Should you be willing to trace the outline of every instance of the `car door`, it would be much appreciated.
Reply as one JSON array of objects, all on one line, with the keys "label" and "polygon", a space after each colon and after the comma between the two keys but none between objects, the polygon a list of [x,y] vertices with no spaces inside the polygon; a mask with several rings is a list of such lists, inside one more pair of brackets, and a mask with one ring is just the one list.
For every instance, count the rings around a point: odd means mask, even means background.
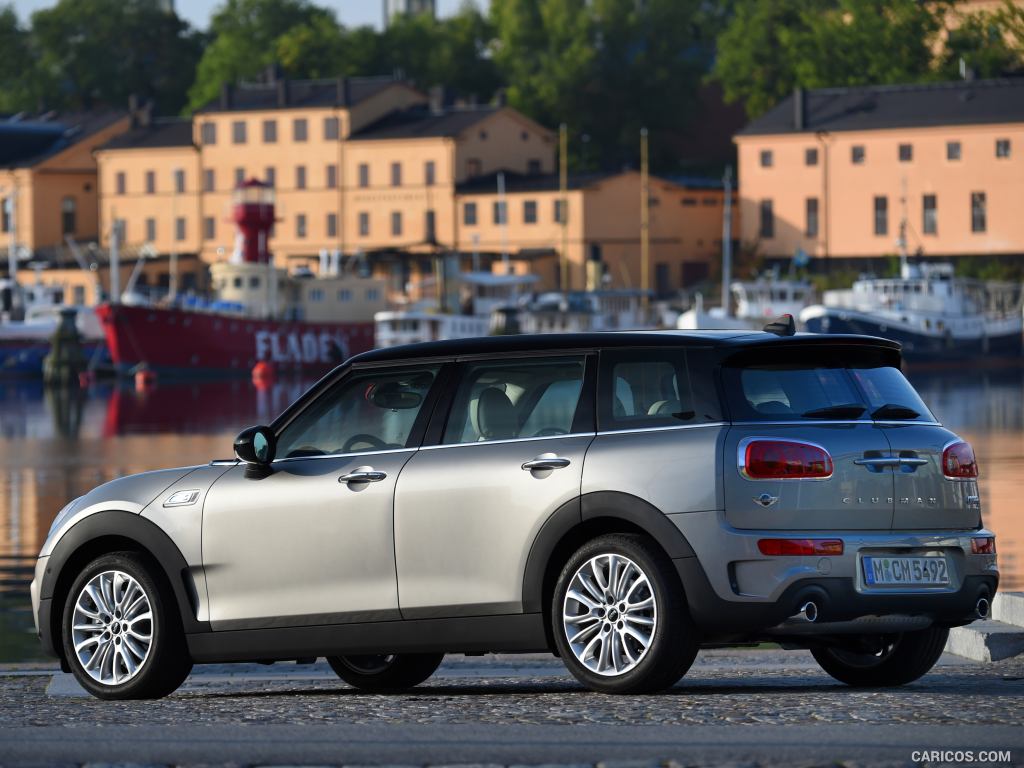
[{"label": "car door", "polygon": [[212,487],[205,501],[202,544],[213,629],[295,626],[399,618],[394,553],[393,504],[397,479],[420,441],[430,410],[431,391],[439,373],[438,365],[405,368],[354,369],[297,414],[277,434],[277,456],[266,472],[243,464],[230,469]]},{"label": "car door", "polygon": [[407,618],[502,614],[522,612],[524,574],[530,547],[542,525],[559,507],[579,496],[585,454],[593,438],[592,363],[585,354],[469,361],[460,364],[446,422],[436,445],[425,445],[409,461],[397,483],[395,507],[395,546],[401,612]]}]

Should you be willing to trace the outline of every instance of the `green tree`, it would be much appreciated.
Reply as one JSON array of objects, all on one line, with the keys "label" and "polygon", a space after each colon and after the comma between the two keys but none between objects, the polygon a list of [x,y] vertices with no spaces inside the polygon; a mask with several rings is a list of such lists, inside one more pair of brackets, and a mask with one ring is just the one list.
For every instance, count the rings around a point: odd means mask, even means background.
[{"label": "green tree", "polygon": [[0,50],[3,54],[0,58],[0,112],[17,112],[34,108],[38,95],[37,70],[34,65],[34,58],[29,31],[22,27],[13,6],[0,6]]},{"label": "green tree", "polygon": [[993,10],[969,13],[959,12],[955,7],[950,10],[957,25],[949,31],[942,62],[942,69],[945,75],[951,78],[959,76],[961,61],[979,77],[995,77],[1024,68],[1024,7],[1005,0],[1005,5]]},{"label": "green tree", "polygon": [[[222,84],[255,77],[276,60],[279,40],[291,33],[298,38],[290,40],[288,50],[294,55],[293,66],[311,67],[314,57],[305,55],[299,47],[303,34],[316,41],[318,46],[324,45],[325,33],[336,23],[332,13],[305,0],[226,0],[213,15],[210,28],[211,41],[203,53],[195,72],[195,80],[188,94],[188,108],[195,110],[217,97]],[[288,71],[295,76],[307,76],[307,70]],[[306,31],[301,33],[296,29],[305,27]]]},{"label": "green tree", "polygon": [[202,38],[176,15],[166,13],[152,0],[61,0],[53,7],[32,14],[32,41],[39,73],[38,98],[49,107],[87,108],[99,105],[124,106],[130,94],[152,98],[160,111],[176,111],[181,108],[202,46]]}]

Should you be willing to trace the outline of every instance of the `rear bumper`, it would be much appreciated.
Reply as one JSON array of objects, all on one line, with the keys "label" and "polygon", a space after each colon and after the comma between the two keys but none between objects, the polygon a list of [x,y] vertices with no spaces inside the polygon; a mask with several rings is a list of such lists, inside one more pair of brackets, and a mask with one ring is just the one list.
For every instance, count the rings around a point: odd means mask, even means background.
[{"label": "rear bumper", "polygon": [[[828,633],[828,624],[878,616],[925,617],[933,623],[950,626],[966,624],[978,618],[976,608],[979,598],[994,596],[1000,579],[994,555],[971,555],[971,537],[992,534],[988,531],[905,531],[879,532],[857,531],[798,532],[737,530],[725,524],[720,511],[670,515],[697,555],[674,561],[687,595],[691,614],[708,641],[766,636],[797,613],[806,602],[814,600],[819,612],[813,633]],[[941,554],[946,557],[950,575],[949,586],[882,588],[865,585],[860,560],[866,554]],[[830,557],[764,556],[757,547],[759,539],[784,537],[842,539],[844,554]]]}]

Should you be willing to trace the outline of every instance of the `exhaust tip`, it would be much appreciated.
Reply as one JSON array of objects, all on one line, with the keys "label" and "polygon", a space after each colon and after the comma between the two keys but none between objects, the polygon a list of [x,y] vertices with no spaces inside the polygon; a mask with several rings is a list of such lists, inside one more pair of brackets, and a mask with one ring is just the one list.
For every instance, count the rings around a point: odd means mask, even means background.
[{"label": "exhaust tip", "polygon": [[813,623],[817,621],[819,614],[819,610],[817,604],[813,601],[809,601],[800,608],[800,613],[806,621]]},{"label": "exhaust tip", "polygon": [[976,613],[979,619],[986,619],[989,617],[991,608],[989,599],[986,597],[982,597],[977,601],[976,608]]}]

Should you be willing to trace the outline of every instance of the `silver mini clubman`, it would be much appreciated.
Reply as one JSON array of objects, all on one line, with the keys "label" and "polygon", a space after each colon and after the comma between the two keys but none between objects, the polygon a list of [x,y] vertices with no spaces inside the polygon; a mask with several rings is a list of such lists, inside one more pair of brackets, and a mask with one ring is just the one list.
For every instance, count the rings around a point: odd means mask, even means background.
[{"label": "silver mini clubman", "polygon": [[246,429],[234,443],[236,459],[121,478],[72,501],[56,518],[39,558],[31,589],[38,632],[44,646],[95,696],[112,699],[160,697],[177,689],[195,663],[327,659],[341,679],[372,692],[408,688],[429,678],[446,653],[552,652],[587,688],[612,693],[652,692],[674,685],[702,647],[769,641],[810,650],[825,672],[852,686],[907,684],[929,671],[940,655],[949,629],[986,616],[998,582],[994,536],[982,527],[976,462],[970,446],[938,423],[903,376],[898,344],[870,337],[794,335],[785,326],[774,333],[670,332],[495,337],[431,343],[370,352],[353,358],[317,384],[270,425]]}]

